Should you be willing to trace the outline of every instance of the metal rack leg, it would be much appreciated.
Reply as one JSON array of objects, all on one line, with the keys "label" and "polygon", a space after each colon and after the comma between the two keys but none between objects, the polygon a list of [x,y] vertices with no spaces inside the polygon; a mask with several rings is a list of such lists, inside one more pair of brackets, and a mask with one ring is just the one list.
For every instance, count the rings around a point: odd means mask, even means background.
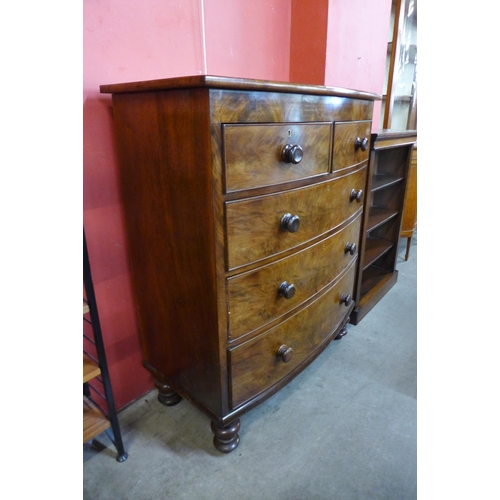
[{"label": "metal rack leg", "polygon": [[83,233],[83,278],[87,299],[94,337],[95,344],[99,361],[108,410],[108,417],[110,421],[113,434],[113,441],[118,453],[116,460],[119,462],[123,462],[127,459],[128,455],[125,451],[122,439],[121,432],[117,416],[106,357],[100,324],[97,306],[93,284],[85,234],[85,230]]}]

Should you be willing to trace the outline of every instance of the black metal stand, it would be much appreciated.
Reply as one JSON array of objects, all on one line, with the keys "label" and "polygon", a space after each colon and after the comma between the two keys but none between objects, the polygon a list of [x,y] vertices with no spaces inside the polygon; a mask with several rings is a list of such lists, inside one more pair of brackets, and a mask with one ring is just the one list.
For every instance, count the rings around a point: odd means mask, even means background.
[{"label": "black metal stand", "polygon": [[99,318],[98,309],[95,296],[86,239],[84,229],[83,234],[83,280],[85,291],[87,304],[89,308],[90,322],[92,326],[93,340],[86,336],[87,339],[94,344],[97,352],[97,359],[96,361],[100,368],[102,377],[101,381],[104,389],[104,397],[107,407],[107,411],[98,405],[92,398],[92,393],[91,389],[95,388],[89,383],[84,383],[83,394],[93,401],[92,402],[98,406],[110,422],[112,431],[112,435],[108,434],[117,449],[118,455],[116,459],[119,462],[123,462],[128,458],[128,454],[125,452],[115,406],[106,357]]}]

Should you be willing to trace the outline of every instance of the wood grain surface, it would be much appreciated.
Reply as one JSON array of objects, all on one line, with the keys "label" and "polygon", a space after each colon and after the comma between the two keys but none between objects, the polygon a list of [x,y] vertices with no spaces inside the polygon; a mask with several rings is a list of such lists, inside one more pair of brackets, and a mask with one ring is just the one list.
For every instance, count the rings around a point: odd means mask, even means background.
[{"label": "wood grain surface", "polygon": [[[337,171],[367,160],[369,155],[369,150],[371,126],[371,121],[358,121],[354,122],[336,122],[334,128],[334,142],[333,165],[332,170]],[[364,152],[361,148],[356,148],[355,144],[357,138],[367,138],[367,148]]]},{"label": "wood grain surface", "polygon": [[[339,303],[342,293],[352,295],[357,255],[344,252],[346,243],[357,243],[365,195],[351,201],[351,191],[366,190],[367,155],[352,150],[355,139],[369,129],[375,94],[323,87],[197,75],[189,77],[101,86],[101,92],[113,92],[113,110],[121,186],[136,311],[139,319],[144,366],[154,374],[156,387],[168,387],[168,395],[179,394],[209,415],[214,423],[223,426],[271,392],[278,390],[308,364],[346,322],[353,306]],[[285,144],[299,144],[304,152],[301,162],[294,164],[281,161]],[[300,218],[300,225],[296,233],[281,228],[281,220],[287,212]],[[294,284],[295,294],[287,298],[277,295],[278,287],[285,281]],[[284,343],[288,346],[279,359],[275,353]]]},{"label": "wood grain surface", "polygon": [[[345,251],[346,243],[355,243],[359,248],[359,235],[361,219],[361,213],[350,224],[334,234],[304,250],[271,264],[229,279],[228,284],[229,314],[229,336],[232,340],[265,325],[286,313],[298,307],[334,280],[356,257]],[[278,289],[283,280],[294,284],[296,292],[290,300],[278,295]]]},{"label": "wood grain surface", "polygon": [[[229,357],[230,361],[232,385],[231,395],[233,408],[243,403],[279,380],[307,359],[327,338],[344,316],[347,309],[344,304],[340,304],[340,298],[343,293],[352,293],[355,275],[355,261],[336,283],[336,284],[309,306],[276,327],[264,334],[231,350]],[[293,348],[293,357],[290,362],[285,363],[276,356],[278,349],[283,345]]]},{"label": "wood grain surface", "polygon": [[[350,200],[351,189],[365,189],[366,168],[362,168],[355,173],[307,187],[283,192],[277,194],[226,203],[227,261],[229,270],[293,248],[338,226],[356,212],[363,205]],[[294,233],[283,231],[280,227],[281,218],[287,213],[298,215],[300,219],[300,226],[298,231]]]},{"label": "wood grain surface", "polygon": [[[330,168],[330,159],[333,123],[274,124],[223,125],[223,135],[225,158],[225,177],[226,191],[233,191],[281,183],[328,173]],[[298,164],[286,163],[283,159],[283,147],[288,144],[300,145],[303,150],[303,158]]]}]

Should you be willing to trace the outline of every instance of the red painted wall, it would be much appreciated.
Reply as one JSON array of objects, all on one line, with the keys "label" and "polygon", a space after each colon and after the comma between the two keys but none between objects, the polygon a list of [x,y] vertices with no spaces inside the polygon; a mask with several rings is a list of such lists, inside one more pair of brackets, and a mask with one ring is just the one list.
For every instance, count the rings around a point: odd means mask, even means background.
[{"label": "red painted wall", "polygon": [[206,42],[207,74],[284,81],[289,81],[290,44],[290,27],[291,7],[290,0],[204,0]]},{"label": "red painted wall", "polygon": [[83,4],[84,55],[83,162],[84,221],[96,294],[112,383],[117,407],[121,408],[154,387],[152,377],[143,367],[137,323],[132,296],[122,208],[118,183],[118,169],[113,132],[111,97],[99,94],[99,85],[104,84],[205,73],[279,80],[288,80],[290,8],[289,0],[255,0],[251,2],[229,0],[149,0],[86,0]]},{"label": "red painted wall", "polygon": [[198,74],[207,74],[333,85],[382,92],[390,0],[141,0],[86,0],[83,4],[84,58],[83,103],[83,170],[84,220],[95,287],[115,398],[119,409],[153,388],[152,376],[143,368],[137,322],[131,288],[130,274],[118,180],[118,169],[113,131],[111,97],[98,93],[101,84]]},{"label": "red painted wall", "polygon": [[329,0],[291,0],[292,9],[291,22],[290,51],[290,82],[324,85],[325,79],[327,37],[328,31],[328,8]]},{"label": "red painted wall", "polygon": [[99,84],[202,73],[202,42],[200,24],[200,0],[149,0],[139,2],[135,0],[86,0],[83,4],[84,93],[83,116],[84,123],[83,162],[84,221],[96,295],[116,405],[121,408],[153,387],[152,378],[142,365],[137,323],[132,297],[128,257],[126,247],[122,209],[118,185],[118,170],[113,131],[111,96],[99,94]]},{"label": "red painted wall", "polygon": [[[328,32],[325,77],[325,85],[349,88],[382,94],[384,82],[388,34],[390,18],[391,0],[330,0],[328,15]],[[377,129],[380,119],[381,101],[376,101],[374,107],[373,130]]]}]

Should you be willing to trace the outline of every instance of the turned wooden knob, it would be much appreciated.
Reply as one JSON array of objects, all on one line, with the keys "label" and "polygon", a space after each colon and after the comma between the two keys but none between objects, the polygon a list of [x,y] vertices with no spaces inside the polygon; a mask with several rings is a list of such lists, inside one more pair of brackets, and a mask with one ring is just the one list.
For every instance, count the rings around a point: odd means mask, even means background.
[{"label": "turned wooden knob", "polygon": [[350,253],[350,255],[354,255],[356,250],[356,244],[347,242],[345,246],[345,248],[344,252],[346,253]]},{"label": "turned wooden knob", "polygon": [[289,163],[298,164],[302,160],[303,156],[303,151],[301,146],[297,145],[287,144],[284,148],[282,153],[283,159],[285,163]]},{"label": "turned wooden knob", "polygon": [[277,357],[281,359],[284,363],[287,363],[292,359],[293,355],[293,349],[290,347],[285,346],[287,345],[281,345],[278,350],[276,354]]},{"label": "turned wooden knob", "polygon": [[281,229],[292,233],[296,232],[299,228],[300,224],[300,220],[299,216],[290,214],[291,213],[286,213],[282,218],[280,224]]},{"label": "turned wooden knob", "polygon": [[294,284],[290,284],[286,281],[285,281],[279,285],[278,294],[286,299],[290,299],[294,296],[295,292],[295,288]]},{"label": "turned wooden knob", "polygon": [[351,295],[349,294],[342,294],[340,300],[340,304],[344,303],[347,308],[351,302]]},{"label": "turned wooden knob", "polygon": [[355,141],[355,148],[356,150],[361,149],[362,151],[366,151],[368,148],[369,143],[368,142],[368,138],[366,137],[363,138],[357,137]]},{"label": "turned wooden knob", "polygon": [[363,190],[358,190],[352,189],[350,193],[350,200],[351,202],[355,200],[359,203],[362,199],[363,194]]}]

